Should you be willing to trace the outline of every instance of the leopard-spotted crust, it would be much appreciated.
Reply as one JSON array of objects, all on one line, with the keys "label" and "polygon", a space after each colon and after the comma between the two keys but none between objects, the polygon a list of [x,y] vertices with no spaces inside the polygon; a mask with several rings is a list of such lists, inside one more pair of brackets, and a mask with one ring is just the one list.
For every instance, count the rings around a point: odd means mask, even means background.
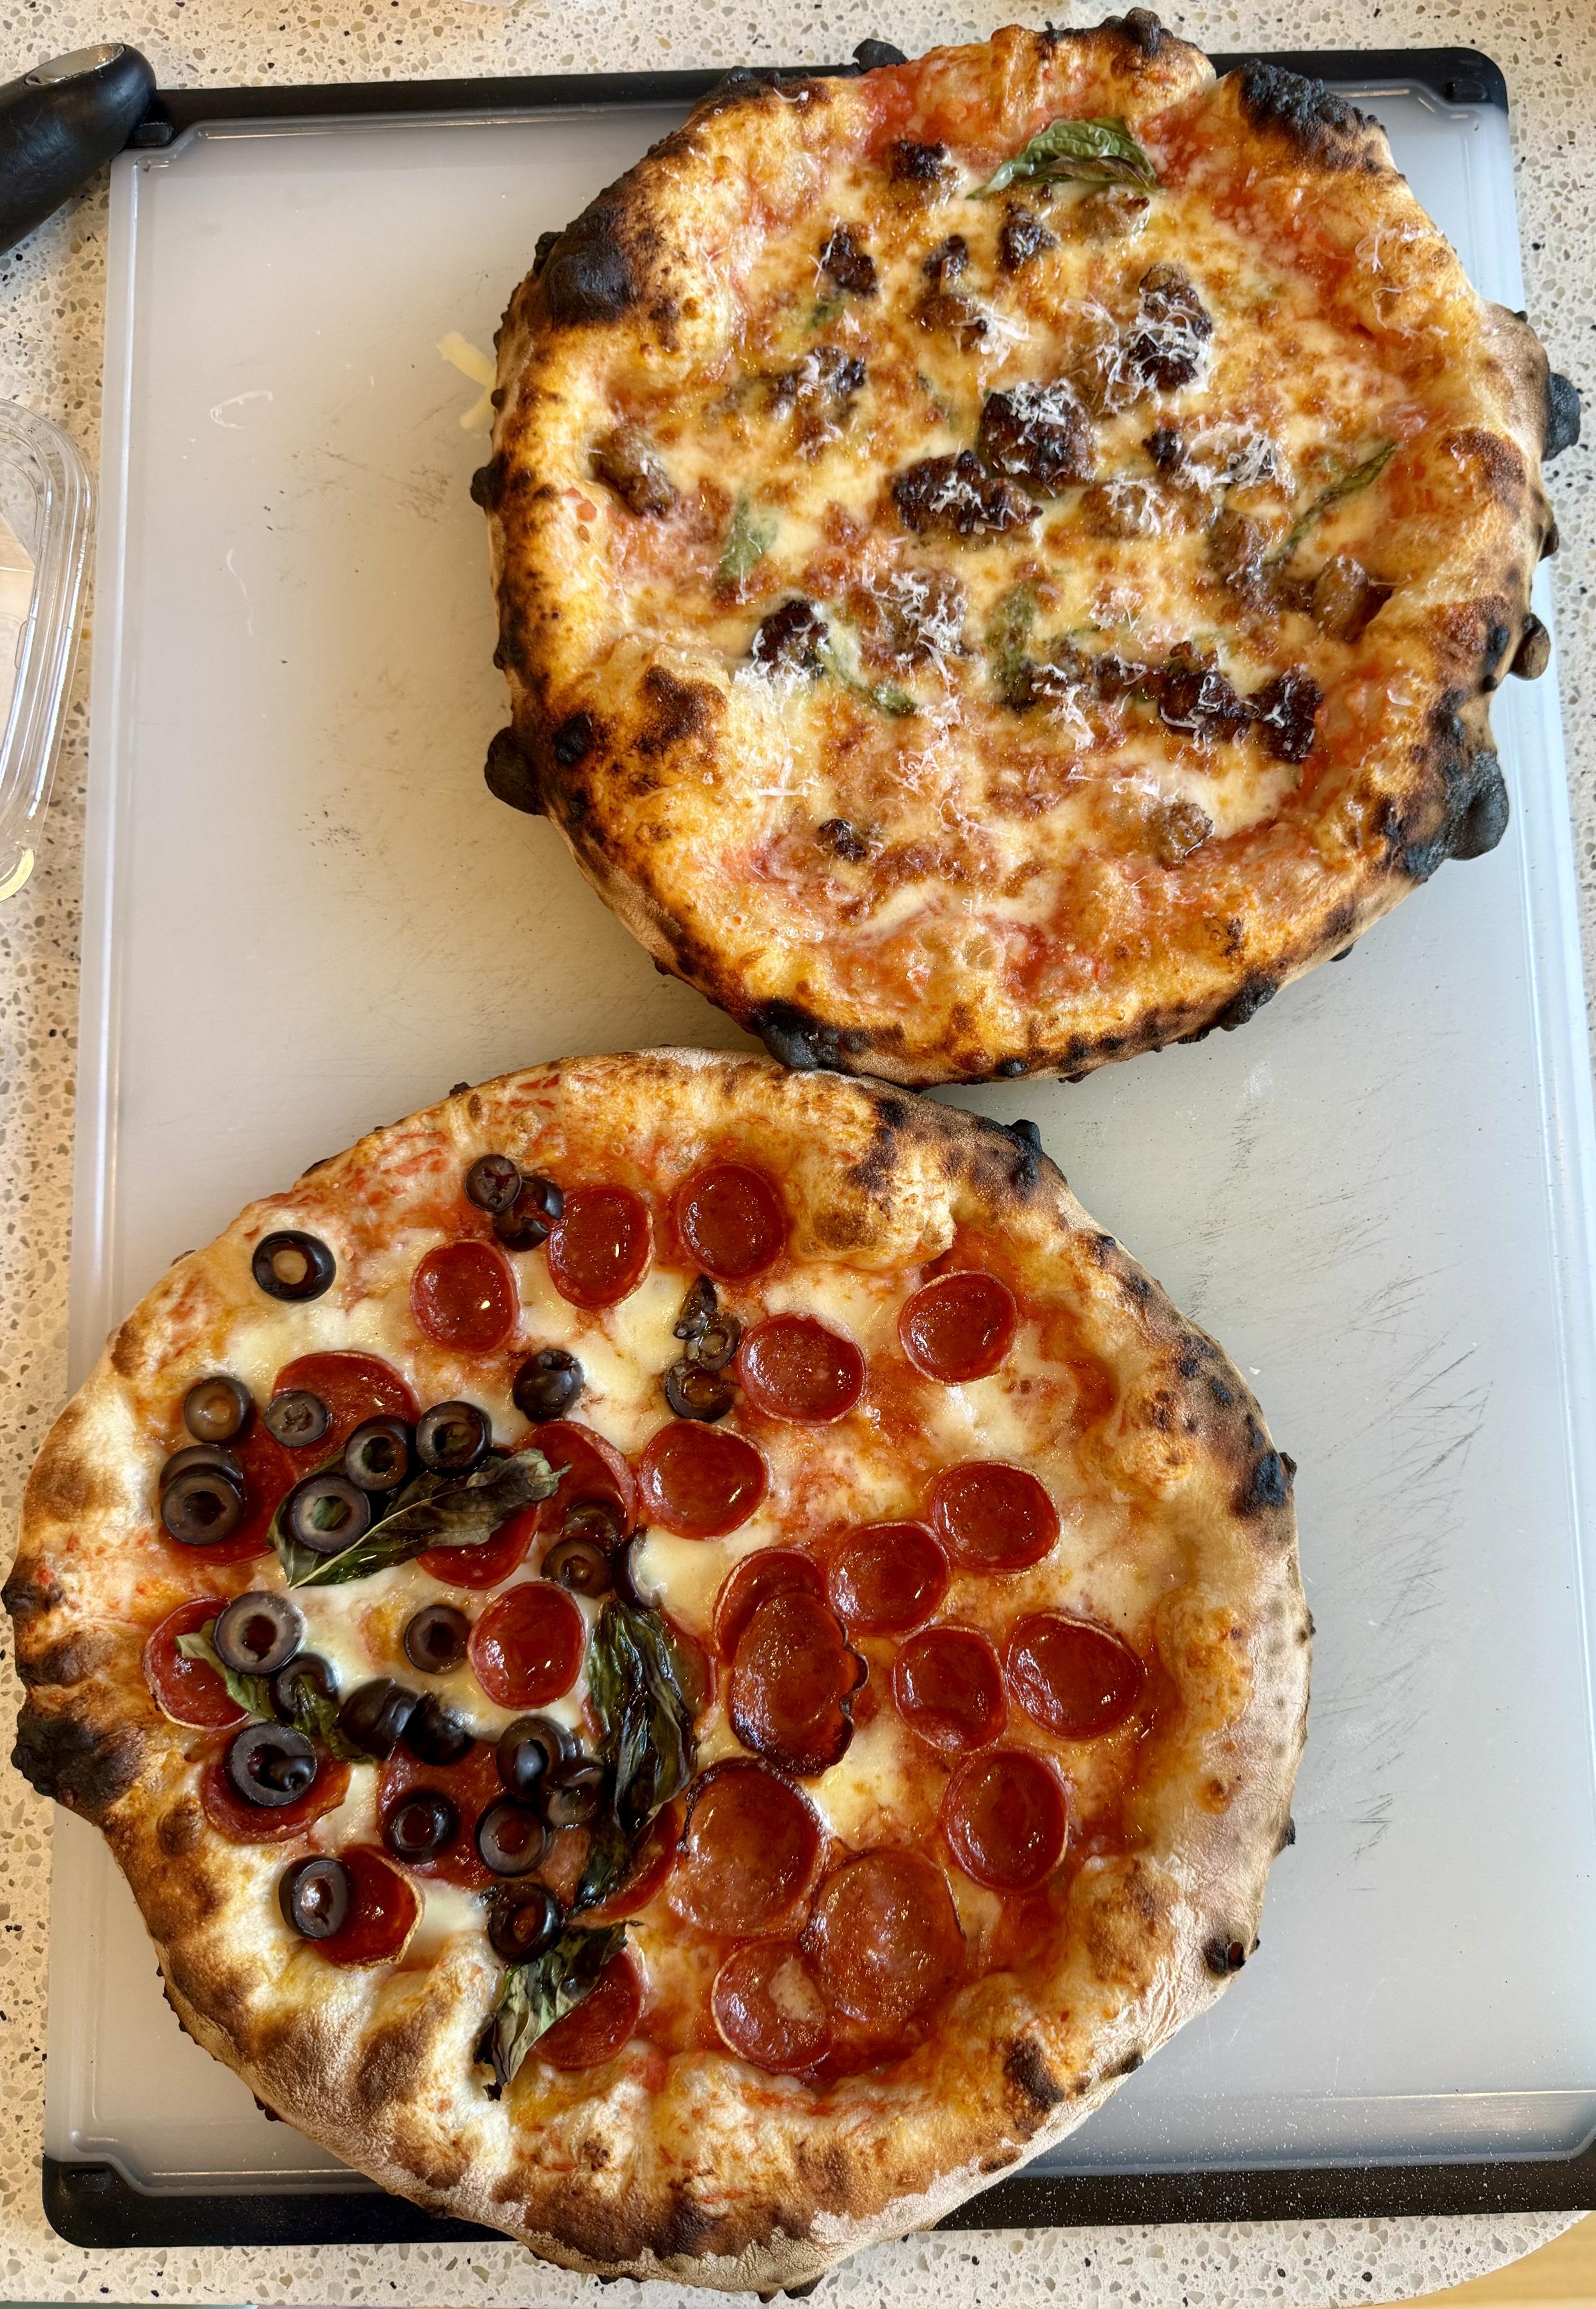
[{"label": "leopard-spotted crust", "polygon": [[[1298,1573],[1290,1477],[1236,1367],[1078,1206],[1054,1164],[1005,1129],[886,1087],[746,1059],[664,1051],[567,1062],[505,1077],[381,1130],[246,1212],[208,1248],[181,1258],[119,1329],[48,1439],[26,1492],[19,1556],[4,1592],[26,1692],[16,1760],[39,1789],[102,1828],[138,1898],[184,2025],[272,2108],[394,2192],[504,2230],[566,2267],[762,2289],[813,2278],[853,2247],[934,2221],[999,2173],[1062,2139],[1184,2021],[1210,2004],[1252,1948],[1269,1864],[1283,1839],[1306,1717],[1310,1631]],[[996,1971],[962,1991],[935,2037],[898,2069],[815,2091],[703,2050],[660,2057],[637,2040],[597,2076],[560,2075],[531,2060],[501,2102],[487,2099],[471,2051],[498,1969],[479,1932],[447,1937],[428,1968],[333,1971],[283,1926],[273,1891],[287,1848],[229,1846],[208,1827],[197,1795],[199,1736],[158,1714],[139,1670],[144,1630],[194,1585],[191,1567],[154,1533],[153,1479],[196,1372],[249,1364],[250,1250],[275,1227],[307,1227],[333,1248],[340,1272],[326,1298],[291,1310],[305,1345],[369,1344],[392,1243],[486,1150],[656,1185],[712,1151],[756,1161],[784,1180],[798,1254],[880,1276],[936,1257],[959,1224],[1000,1229],[1026,1283],[1112,1371],[1118,1392],[1102,1478],[1146,1539],[1187,1569],[1156,1613],[1158,1652],[1178,1701],[1161,1714],[1125,1848],[1081,1865],[1057,1966],[1034,1992]],[[422,1395],[450,1381],[421,1343],[408,1372]]]},{"label": "leopard-spotted crust", "polygon": [[[1529,586],[1556,536],[1540,472],[1565,393],[1525,322],[1481,298],[1393,166],[1382,128],[1317,85],[1260,65],[1216,79],[1207,60],[1139,11],[1084,33],[1015,30],[850,80],[739,83],[710,100],[578,218],[513,294],[500,333],[493,455],[474,487],[487,511],[513,722],[489,754],[494,791],[552,819],[585,874],[660,964],[701,989],[784,1059],[913,1083],[1068,1073],[1243,1023],[1290,980],[1346,947],[1448,857],[1474,857],[1500,840],[1509,805],[1488,731],[1488,694],[1546,662]],[[1095,454],[1009,535],[912,532],[891,490],[915,461],[971,447],[986,393],[1064,375],[1080,416],[1083,312],[1116,316],[1132,344],[1138,289],[1174,264],[1212,319],[1195,380],[1099,413]],[[998,163],[1057,116],[1121,117],[1160,173],[1127,238],[1085,241],[1091,187],[968,197]],[[1238,739],[1109,696],[1105,652],[1167,662],[1204,632],[1239,693],[1268,702],[1270,678],[1296,668],[1324,691],[1311,751],[1261,718]],[[1023,584],[1054,659],[1023,711],[999,696],[992,623]],[[1295,608],[1258,592],[1300,515],[1360,458],[1389,464],[1308,522]],[[754,638],[767,615],[798,599],[819,606],[830,638],[774,632],[785,662],[762,669]],[[944,182],[896,182],[897,151],[936,146]],[[772,541],[749,574],[735,558],[764,493]],[[877,277],[824,264],[839,217]],[[1231,555],[1238,516],[1259,529],[1258,556]]]}]

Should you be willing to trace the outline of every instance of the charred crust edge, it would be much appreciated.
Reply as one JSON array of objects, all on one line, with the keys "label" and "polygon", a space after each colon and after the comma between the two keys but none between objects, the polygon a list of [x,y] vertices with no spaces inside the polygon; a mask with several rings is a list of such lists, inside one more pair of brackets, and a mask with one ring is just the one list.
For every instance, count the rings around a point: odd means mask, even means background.
[{"label": "charred crust edge", "polygon": [[1367,131],[1374,125],[1368,117],[1333,91],[1321,81],[1307,78],[1278,65],[1256,60],[1242,67],[1239,76],[1239,98],[1247,118],[1256,129],[1278,128],[1307,160],[1328,171],[1375,168],[1367,143]]},{"label": "charred crust edge", "polygon": [[641,290],[620,232],[625,209],[616,201],[601,199],[584,211],[548,249],[538,281],[548,318],[557,326],[571,327],[618,321],[641,300]]},{"label": "charred crust edge", "polygon": [[128,1791],[138,1775],[142,1742],[135,1728],[125,1724],[101,1733],[66,1711],[46,1711],[28,1701],[20,1713],[12,1763],[39,1794],[91,1818],[98,1818]]}]

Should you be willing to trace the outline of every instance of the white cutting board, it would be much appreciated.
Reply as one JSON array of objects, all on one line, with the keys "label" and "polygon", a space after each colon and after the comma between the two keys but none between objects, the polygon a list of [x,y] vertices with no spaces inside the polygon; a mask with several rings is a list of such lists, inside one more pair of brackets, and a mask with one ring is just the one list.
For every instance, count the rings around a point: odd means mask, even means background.
[{"label": "white cutting board", "polygon": [[[1242,1362],[1298,1475],[1304,1570],[1318,1627],[1314,1710],[1297,1805],[1299,1842],[1277,1865],[1257,1958],[1239,1984],[1049,2162],[1059,2168],[1553,2152],[1596,2129],[1596,1817],[1580,1493],[1590,1490],[1592,1112],[1556,677],[1505,691],[1495,713],[1515,812],[1507,841],[1486,861],[1447,868],[1355,952],[1281,998],[1242,1032],[1063,1085],[1021,1085],[967,1098],[1003,1120],[1029,1114],[1088,1206]],[[490,800],[479,765],[503,713],[481,521],[465,489],[486,444],[459,424],[477,393],[435,350],[451,330],[484,347],[533,246],[669,124],[669,114],[608,111],[532,119],[248,127],[120,160],[114,181],[73,1290],[74,1373],[171,1257],[214,1232],[246,1198],[454,1083],[570,1051],[742,1039],[694,993],[660,977],[582,882],[552,831]],[[289,2184],[329,2165],[177,2034],[134,1907],[92,1833],[62,1820],[53,1934],[47,2148],[110,2160],[141,2185]],[[1370,91],[1404,166],[1488,294],[1522,301],[1505,118],[1390,90]]]}]

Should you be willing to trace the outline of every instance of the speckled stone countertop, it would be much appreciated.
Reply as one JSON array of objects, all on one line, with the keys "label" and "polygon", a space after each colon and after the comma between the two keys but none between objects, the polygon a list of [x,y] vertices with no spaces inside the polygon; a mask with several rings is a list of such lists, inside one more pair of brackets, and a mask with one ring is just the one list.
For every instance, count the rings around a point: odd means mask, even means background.
[{"label": "speckled stone countertop", "polygon": [[[523,0],[513,9],[448,0],[131,0],[107,13],[81,0],[0,0],[0,80],[49,56],[109,36],[135,42],[166,85],[216,85],[836,60],[866,34],[890,36],[912,52],[937,41],[982,37],[1016,13],[996,0],[974,14],[925,1],[778,0]],[[47,1812],[6,1764],[0,1767],[0,2299],[464,2305],[591,2303],[594,2288],[505,2246],[86,2253],[55,2237],[39,2207],[49,1846]],[[1449,2285],[1523,2254],[1567,2227],[1568,2216],[925,2235],[863,2254],[822,2292],[850,2309],[1077,2302],[1127,2309],[1241,2309],[1241,2304],[1380,2302]],[[0,1561],[7,1556],[25,1472],[65,1394],[87,666],[81,666],[48,841],[30,885],[0,912]],[[1596,6],[1580,0],[1299,0],[1299,4],[1203,5],[1164,13],[1186,36],[1217,51],[1465,44],[1494,56],[1510,84],[1530,312],[1557,366],[1592,389],[1596,377]],[[95,458],[99,416],[107,203],[104,179],[0,265],[0,393],[57,419]],[[1595,422],[1552,472],[1564,548],[1554,572],[1588,976],[1596,962],[1596,732],[1583,712],[1596,678],[1596,531],[1584,514]],[[606,2309],[668,2309],[677,2288],[619,2285],[603,2294]],[[17,1695],[8,1656],[0,1667],[0,1720],[10,1725]],[[1058,7],[1054,21],[1095,22],[1097,7]]]}]

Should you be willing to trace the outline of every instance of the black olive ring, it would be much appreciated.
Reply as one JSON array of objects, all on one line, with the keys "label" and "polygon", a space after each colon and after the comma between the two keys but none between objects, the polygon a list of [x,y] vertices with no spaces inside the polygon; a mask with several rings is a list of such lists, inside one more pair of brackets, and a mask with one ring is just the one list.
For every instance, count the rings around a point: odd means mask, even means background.
[{"label": "black olive ring", "polygon": [[236,1792],[250,1803],[272,1809],[286,1806],[306,1794],[315,1783],[318,1769],[316,1752],[309,1739],[294,1729],[273,1723],[259,1722],[247,1725],[236,1734],[226,1752],[226,1775]]},{"label": "black olive ring", "polygon": [[197,1546],[219,1543],[232,1535],[245,1518],[246,1503],[242,1485],[227,1467],[217,1463],[213,1456],[185,1466],[166,1483],[160,1493],[160,1509],[161,1521],[168,1535],[182,1544]]},{"label": "black olive ring", "polygon": [[325,1854],[298,1859],[284,1871],[279,1881],[279,1903],[286,1922],[299,1934],[315,1941],[331,1938],[347,1920],[353,1900],[353,1881],[349,1871],[342,1861]]},{"label": "black olive ring", "polygon": [[188,1389],[184,1400],[183,1415],[185,1427],[198,1443],[211,1445],[229,1443],[242,1433],[254,1405],[252,1395],[241,1382],[228,1374],[215,1374],[198,1380]]},{"label": "black olive ring", "polygon": [[[283,1302],[306,1302],[321,1296],[330,1288],[336,1273],[336,1261],[329,1247],[320,1239],[304,1231],[284,1230],[267,1234],[255,1248],[252,1257],[252,1273],[258,1286],[270,1296]],[[280,1270],[283,1265],[289,1269],[286,1275]]]},{"label": "black olive ring", "polygon": [[224,1665],[237,1673],[269,1676],[284,1667],[298,1650],[305,1631],[302,1613],[285,1596],[272,1590],[249,1591],[233,1600],[220,1613],[214,1625],[212,1641]]},{"label": "black olive ring", "polygon": [[360,1538],[372,1522],[371,1496],[335,1470],[326,1470],[306,1478],[290,1492],[280,1510],[284,1528],[295,1542],[319,1554],[337,1554]]}]

